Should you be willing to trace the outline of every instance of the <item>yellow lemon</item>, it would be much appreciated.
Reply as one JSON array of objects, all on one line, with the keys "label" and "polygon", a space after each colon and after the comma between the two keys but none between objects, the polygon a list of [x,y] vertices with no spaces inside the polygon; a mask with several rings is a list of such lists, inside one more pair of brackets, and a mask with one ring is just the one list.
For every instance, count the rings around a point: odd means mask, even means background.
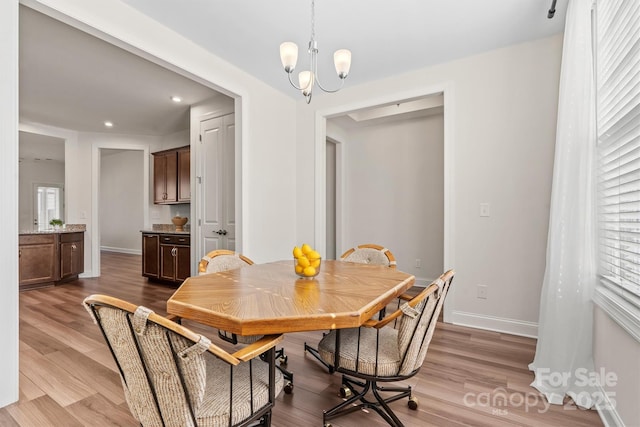
[{"label": "yellow lemon", "polygon": [[316,270],[314,267],[310,266],[304,268],[303,273],[305,276],[310,277],[315,275],[316,274]]},{"label": "yellow lemon", "polygon": [[315,268],[319,267],[321,262],[320,258],[316,258],[318,259],[314,259],[310,260],[310,265]]},{"label": "yellow lemon", "polygon": [[303,254],[302,250],[299,247],[295,246],[293,250],[293,256],[296,258],[298,258],[302,256]]},{"label": "yellow lemon", "polygon": [[320,254],[316,251],[314,250],[312,250],[306,254],[307,258],[308,258],[311,260],[319,259],[320,258]]},{"label": "yellow lemon", "polygon": [[301,249],[303,254],[307,255],[309,252],[313,251],[312,247],[306,243],[302,245]]},{"label": "yellow lemon", "polygon": [[309,259],[304,256],[300,256],[302,257],[298,258],[298,265],[299,265],[303,268],[305,268],[309,266],[310,264]]},{"label": "yellow lemon", "polygon": [[300,265],[298,263],[295,267],[295,272],[298,274],[303,274],[303,272],[304,268]]}]

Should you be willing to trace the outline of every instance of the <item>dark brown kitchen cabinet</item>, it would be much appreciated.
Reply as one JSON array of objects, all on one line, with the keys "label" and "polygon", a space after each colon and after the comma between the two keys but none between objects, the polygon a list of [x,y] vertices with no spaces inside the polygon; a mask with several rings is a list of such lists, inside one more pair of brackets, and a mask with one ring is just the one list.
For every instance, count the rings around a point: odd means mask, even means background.
[{"label": "dark brown kitchen cabinet", "polygon": [[84,232],[75,232],[61,233],[54,232],[50,233],[19,234],[19,289],[23,290],[38,287],[51,286],[61,282],[77,278],[84,270]]},{"label": "dark brown kitchen cabinet", "polygon": [[60,280],[66,280],[77,276],[84,271],[84,233],[66,233],[60,235]]},{"label": "dark brown kitchen cabinet", "polygon": [[177,197],[179,203],[189,203],[191,196],[190,173],[190,162],[191,158],[190,153],[190,147],[177,150],[178,178],[178,185],[177,183],[178,193]]},{"label": "dark brown kitchen cabinet", "polygon": [[142,275],[146,277],[158,279],[160,277],[159,250],[159,244],[160,238],[159,234],[149,234],[143,233],[142,237],[143,241],[142,244],[143,248]]},{"label": "dark brown kitchen cabinet", "polygon": [[58,258],[58,246],[56,234],[36,234],[32,235],[19,235],[19,287],[21,290],[46,285],[52,285],[58,278]]},{"label": "dark brown kitchen cabinet", "polygon": [[180,283],[191,275],[190,250],[190,236],[185,234],[179,234],[143,233],[143,276],[153,279],[170,282]]},{"label": "dark brown kitchen cabinet", "polygon": [[154,189],[154,204],[170,204],[189,203],[191,194],[190,185],[190,148],[189,146],[153,153],[154,159],[153,173]]}]

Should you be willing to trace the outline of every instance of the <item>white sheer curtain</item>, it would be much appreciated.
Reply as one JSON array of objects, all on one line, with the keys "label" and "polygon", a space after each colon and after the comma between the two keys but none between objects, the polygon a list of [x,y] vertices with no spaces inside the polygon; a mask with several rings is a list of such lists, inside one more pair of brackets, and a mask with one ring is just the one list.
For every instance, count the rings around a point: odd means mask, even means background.
[{"label": "white sheer curtain", "polygon": [[567,9],[561,72],[557,130],[546,268],[541,297],[537,348],[535,358],[529,367],[535,374],[535,380],[531,385],[543,393],[551,404],[562,404],[565,396],[570,396],[581,407],[593,407],[593,391],[585,377],[594,371],[592,352],[592,294],[595,288],[597,264],[596,258],[595,163],[596,136],[595,127],[595,91],[593,69],[591,12],[592,2],[587,0],[570,0]]}]

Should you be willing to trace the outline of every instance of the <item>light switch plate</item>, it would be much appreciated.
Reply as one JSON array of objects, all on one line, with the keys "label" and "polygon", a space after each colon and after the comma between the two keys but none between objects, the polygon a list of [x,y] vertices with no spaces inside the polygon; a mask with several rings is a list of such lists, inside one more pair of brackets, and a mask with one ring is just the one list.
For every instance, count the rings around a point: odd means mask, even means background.
[{"label": "light switch plate", "polygon": [[490,215],[490,204],[488,203],[480,203],[480,217],[489,217]]}]

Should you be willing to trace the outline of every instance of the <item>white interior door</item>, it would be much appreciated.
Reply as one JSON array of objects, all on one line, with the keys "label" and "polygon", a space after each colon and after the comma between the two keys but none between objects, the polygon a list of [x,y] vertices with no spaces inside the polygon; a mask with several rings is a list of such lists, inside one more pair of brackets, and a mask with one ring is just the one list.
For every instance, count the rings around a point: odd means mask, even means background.
[{"label": "white interior door", "polygon": [[235,250],[235,186],[234,177],[235,171],[234,114],[224,116],[201,121],[200,132],[200,176],[196,179],[200,185],[199,189],[201,238],[198,257],[201,257],[212,250],[221,249]]}]

